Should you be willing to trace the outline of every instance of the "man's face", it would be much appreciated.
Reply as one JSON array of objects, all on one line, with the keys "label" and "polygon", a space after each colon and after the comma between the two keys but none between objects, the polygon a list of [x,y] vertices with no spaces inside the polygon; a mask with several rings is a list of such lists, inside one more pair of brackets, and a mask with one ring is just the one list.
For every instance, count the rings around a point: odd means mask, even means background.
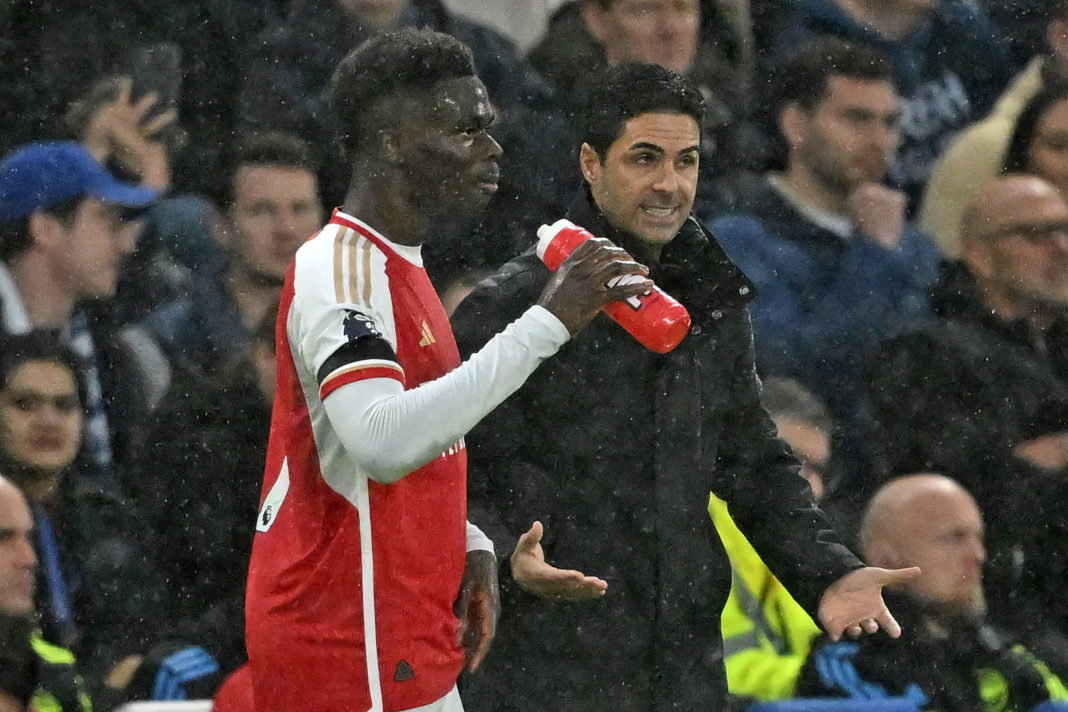
[{"label": "man's face", "polygon": [[133,251],[140,224],[122,219],[120,207],[87,197],[81,203],[69,225],[55,218],[60,234],[59,239],[50,242],[50,249],[57,276],[65,289],[78,298],[96,298],[112,296],[115,292],[120,268],[125,257]]},{"label": "man's face", "polygon": [[986,612],[982,581],[982,566],[986,556],[983,540],[983,526],[980,513],[973,499],[965,492],[957,488],[945,488],[914,498],[903,508],[892,538],[900,565],[919,566],[922,573],[907,585],[911,593],[926,601],[937,604],[949,613],[979,615]]},{"label": "man's face", "polygon": [[689,215],[696,191],[698,176],[700,131],[696,121],[690,115],[671,113],[646,113],[628,120],[621,135],[611,144],[602,158],[587,144],[583,144],[580,156],[581,167],[597,206],[611,225],[639,239],[657,255],[662,247],[673,239]]},{"label": "man's face", "polygon": [[966,248],[966,258],[975,270],[977,252],[983,277],[1012,316],[1035,310],[1059,309],[1068,306],[1068,203],[1047,184],[1034,180],[1017,190],[1009,190],[1002,195],[996,195],[984,208],[987,219],[982,229],[984,235]]},{"label": "man's face", "polygon": [[783,120],[790,147],[791,169],[795,162],[824,186],[840,195],[846,195],[863,183],[882,180],[899,143],[899,98],[892,84],[886,81],[872,81],[832,75],[828,81],[825,96],[810,112],[795,106],[788,108]]},{"label": "man's face", "polygon": [[480,216],[496,191],[500,175],[497,160],[502,153],[500,146],[487,132],[495,116],[485,86],[476,76],[443,80],[432,90],[429,101],[410,104],[416,113],[394,132],[394,161],[407,173],[411,204],[428,215],[438,216],[451,222],[465,222]]},{"label": "man's face", "polygon": [[1068,98],[1050,105],[1037,123],[1028,156],[1031,172],[1040,176],[1050,183],[1068,200]]},{"label": "man's face", "polygon": [[228,211],[229,223],[227,241],[240,269],[265,281],[281,283],[298,247],[321,226],[322,210],[318,195],[316,176],[303,168],[268,165],[246,165],[239,168],[234,175],[234,200]]},{"label": "man's face", "polygon": [[0,486],[0,613],[16,616],[25,616],[33,613],[36,558],[32,541],[33,522],[30,511],[21,493],[11,483],[3,482]]},{"label": "man's face", "polygon": [[814,497],[818,501],[822,498],[824,490],[824,478],[830,458],[831,450],[831,439],[828,433],[803,420],[783,419],[775,420],[780,438],[786,441],[801,464],[800,474],[808,481],[812,489]]},{"label": "man's face", "polygon": [[379,29],[386,29],[397,25],[404,12],[408,6],[411,0],[336,0],[341,9],[357,18],[362,22]]},{"label": "man's face", "polygon": [[625,61],[636,61],[658,64],[682,74],[689,70],[697,51],[700,17],[699,0],[614,0],[606,10],[596,2],[586,2],[584,9],[584,19],[590,32],[604,48],[607,60],[612,65]]},{"label": "man's face", "polygon": [[58,476],[76,457],[81,441],[83,414],[73,373],[65,366],[55,361],[26,361],[13,370],[4,389],[0,393],[0,444],[8,457],[18,464],[43,475]]}]

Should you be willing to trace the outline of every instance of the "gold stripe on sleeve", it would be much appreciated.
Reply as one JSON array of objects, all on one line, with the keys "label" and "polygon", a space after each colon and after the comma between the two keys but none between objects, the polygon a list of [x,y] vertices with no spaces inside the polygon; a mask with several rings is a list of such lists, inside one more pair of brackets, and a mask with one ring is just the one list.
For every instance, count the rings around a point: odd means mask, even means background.
[{"label": "gold stripe on sleeve", "polygon": [[346,303],[344,288],[345,284],[343,275],[344,263],[344,245],[346,238],[353,232],[347,228],[343,228],[338,230],[334,243],[334,257],[333,261],[334,273],[335,296],[338,303]]},{"label": "gold stripe on sleeve", "polygon": [[362,298],[364,305],[369,307],[371,305],[372,287],[372,268],[371,264],[372,250],[373,245],[370,240],[365,240],[362,245],[362,271],[364,279]]}]

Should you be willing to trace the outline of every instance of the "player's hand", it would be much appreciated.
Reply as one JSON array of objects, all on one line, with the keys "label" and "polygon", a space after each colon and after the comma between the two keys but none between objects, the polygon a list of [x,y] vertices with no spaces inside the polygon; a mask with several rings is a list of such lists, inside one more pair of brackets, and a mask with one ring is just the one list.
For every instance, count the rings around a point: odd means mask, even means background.
[{"label": "player's hand", "polygon": [[588,576],[578,571],[558,569],[546,563],[540,542],[543,535],[543,528],[541,522],[535,521],[530,529],[521,536],[510,559],[510,565],[513,578],[524,591],[543,597],[556,600],[579,601],[602,597],[607,589],[607,582],[599,578]]},{"label": "player's hand", "polygon": [[[597,313],[607,303],[647,293],[653,286],[652,282],[644,277],[649,273],[646,267],[634,261],[630,255],[604,238],[590,238],[574,250],[555,272],[543,290],[538,303],[554,314],[568,329],[572,335],[578,333]],[[607,286],[612,279],[624,275],[636,275],[640,278],[630,283]]]},{"label": "player's hand", "polygon": [[864,567],[850,572],[831,585],[824,593],[819,604],[819,623],[834,641],[839,640],[845,631],[854,638],[864,633],[875,633],[881,628],[894,638],[900,637],[901,628],[885,605],[882,596],[882,587],[904,583],[920,575],[920,569],[916,567],[889,570],[875,567]]},{"label": "player's hand", "polygon": [[466,654],[466,669],[472,672],[478,668],[488,651],[495,636],[500,607],[496,558],[490,551],[474,550],[467,553],[460,594],[453,608],[460,621],[458,639]]}]

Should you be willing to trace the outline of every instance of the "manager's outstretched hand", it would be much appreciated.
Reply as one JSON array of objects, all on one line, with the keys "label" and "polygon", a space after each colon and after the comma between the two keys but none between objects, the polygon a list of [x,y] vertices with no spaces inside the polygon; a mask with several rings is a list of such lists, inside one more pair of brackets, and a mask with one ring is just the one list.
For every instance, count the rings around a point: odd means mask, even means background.
[{"label": "manager's outstretched hand", "polygon": [[586,575],[579,571],[558,569],[547,563],[540,542],[543,535],[543,525],[536,520],[530,529],[521,536],[510,559],[512,577],[523,590],[542,597],[558,600],[579,601],[598,598],[604,595],[607,589],[607,582],[599,578]]},{"label": "manager's outstretched hand", "polygon": [[839,579],[826,590],[820,600],[818,616],[820,624],[833,640],[838,641],[844,631],[855,638],[865,632],[874,634],[881,628],[894,638],[900,637],[901,629],[883,601],[882,590],[885,586],[905,583],[921,574],[918,567],[892,570],[874,567],[864,567],[853,571]]}]

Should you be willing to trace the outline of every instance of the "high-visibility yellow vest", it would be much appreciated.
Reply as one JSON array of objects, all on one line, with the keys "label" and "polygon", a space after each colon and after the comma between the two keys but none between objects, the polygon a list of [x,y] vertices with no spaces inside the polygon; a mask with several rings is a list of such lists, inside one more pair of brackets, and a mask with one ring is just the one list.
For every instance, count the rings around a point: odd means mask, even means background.
[{"label": "high-visibility yellow vest", "polygon": [[809,652],[812,640],[822,631],[771,572],[730,516],[724,501],[712,494],[710,498],[709,512],[730,559],[732,570],[732,587],[721,617],[721,628],[729,692],[762,700],[773,700],[793,697],[801,668]]},{"label": "high-visibility yellow vest", "polygon": [[39,631],[30,636],[32,648],[41,662],[41,673],[38,687],[32,696],[29,709],[33,712],[92,712],[91,700],[85,690],[85,683],[75,669],[75,659],[72,653],[66,649],[47,642],[41,637]]}]

